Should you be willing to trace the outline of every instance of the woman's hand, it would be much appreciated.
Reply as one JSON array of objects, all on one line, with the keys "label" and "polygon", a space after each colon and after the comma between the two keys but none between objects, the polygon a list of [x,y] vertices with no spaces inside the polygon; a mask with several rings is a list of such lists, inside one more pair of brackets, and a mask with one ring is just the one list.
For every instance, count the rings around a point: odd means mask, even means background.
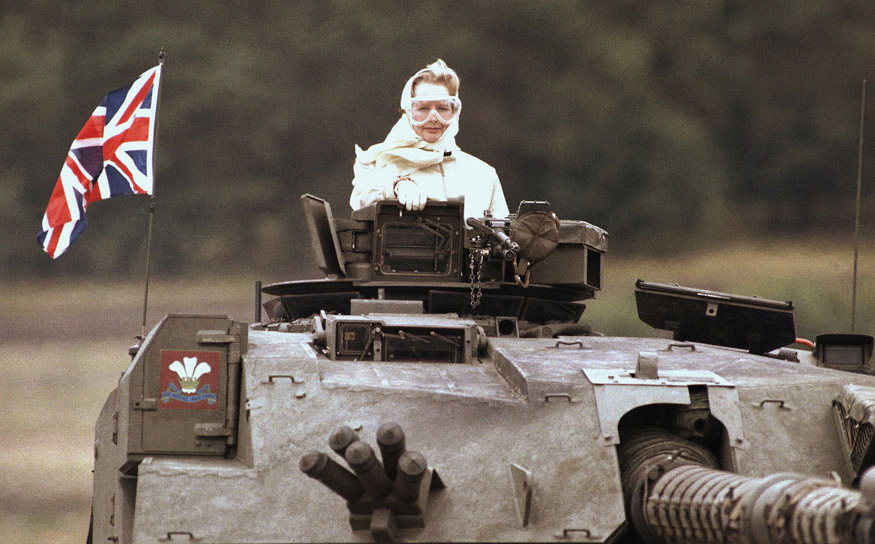
[{"label": "woman's hand", "polygon": [[405,206],[408,211],[418,211],[423,209],[427,200],[427,196],[420,186],[413,180],[408,177],[403,177],[395,181],[394,186],[394,191],[399,203]]}]

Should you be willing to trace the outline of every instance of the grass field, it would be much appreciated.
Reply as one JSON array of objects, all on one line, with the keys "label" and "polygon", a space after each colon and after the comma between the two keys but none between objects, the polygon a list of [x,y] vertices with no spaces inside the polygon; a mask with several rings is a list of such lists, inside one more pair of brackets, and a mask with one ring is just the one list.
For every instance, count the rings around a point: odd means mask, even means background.
[{"label": "grass field", "polygon": [[[677,283],[688,286],[794,303],[796,320],[797,336],[811,339],[823,332],[850,332],[853,270],[853,246],[839,245],[828,239],[812,239],[795,242],[730,246],[690,255],[677,254],[660,258],[625,259],[607,255],[604,274],[606,287],[589,305],[584,315],[594,323],[597,329],[613,335],[649,335],[653,331],[637,319],[633,291],[636,278],[662,283]],[[875,246],[861,247],[858,270],[855,332],[869,334],[875,333]]]},{"label": "grass field", "polygon": [[[4,373],[0,383],[0,541],[6,543],[84,543],[89,519],[95,421],[105,400],[128,364],[127,348],[134,343],[142,322],[143,286],[139,284],[56,283],[6,285],[0,300],[0,367]],[[229,314],[243,320],[253,320],[253,281],[237,278],[199,279],[152,282],[148,326],[154,325],[165,313],[208,313]]]},{"label": "grass field", "polygon": [[[0,527],[3,542],[85,542],[89,514],[94,422],[105,399],[127,364],[126,350],[139,332],[142,318],[142,285],[86,283],[72,285],[61,282],[6,285],[0,300],[0,362],[4,376],[0,383]],[[819,332],[845,332],[849,331],[853,248],[836,246],[825,240],[777,245],[723,248],[709,253],[642,259],[617,258],[609,254],[605,261],[605,289],[588,307],[585,316],[599,330],[608,334],[651,335],[653,331],[636,319],[632,286],[636,278],[791,301],[797,306],[797,335],[812,338]],[[155,280],[150,295],[149,326],[155,324],[164,313],[223,313],[244,320],[253,319],[252,280],[244,277]],[[866,248],[860,271],[856,331],[872,334],[875,318],[875,279],[865,265],[872,248]]]}]

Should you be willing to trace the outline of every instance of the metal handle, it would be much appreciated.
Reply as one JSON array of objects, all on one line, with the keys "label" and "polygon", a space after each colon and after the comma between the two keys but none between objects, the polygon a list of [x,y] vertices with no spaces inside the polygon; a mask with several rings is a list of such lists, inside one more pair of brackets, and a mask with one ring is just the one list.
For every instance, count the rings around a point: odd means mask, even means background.
[{"label": "metal handle", "polygon": [[571,395],[566,393],[553,393],[549,394],[544,394],[544,402],[549,403],[553,399],[564,399],[568,402],[575,402]]},{"label": "metal handle", "polygon": [[198,541],[202,539],[196,538],[193,533],[186,531],[168,531],[165,537],[160,538],[159,541],[163,542],[172,541],[174,536],[188,536],[190,541]]},{"label": "metal handle", "polygon": [[779,410],[791,411],[792,409],[786,402],[785,400],[775,399],[765,399],[758,403],[751,403],[752,406],[757,408],[764,409],[766,404],[776,404]]},{"label": "metal handle", "polygon": [[568,539],[573,538],[572,533],[581,533],[581,536],[588,539],[592,539],[593,537],[592,533],[589,529],[567,528],[563,529],[561,533],[557,533],[553,536],[558,539]]},{"label": "metal handle", "polygon": [[292,384],[303,384],[305,380],[297,379],[292,375],[269,375],[267,380],[263,380],[259,383],[266,384],[272,384],[276,383],[276,380],[284,378],[290,380]]},{"label": "metal handle", "polygon": [[560,340],[556,342],[554,347],[558,349],[563,345],[568,346],[572,346],[577,345],[579,349],[588,349],[583,343],[583,342],[578,340],[576,341],[568,341]]}]

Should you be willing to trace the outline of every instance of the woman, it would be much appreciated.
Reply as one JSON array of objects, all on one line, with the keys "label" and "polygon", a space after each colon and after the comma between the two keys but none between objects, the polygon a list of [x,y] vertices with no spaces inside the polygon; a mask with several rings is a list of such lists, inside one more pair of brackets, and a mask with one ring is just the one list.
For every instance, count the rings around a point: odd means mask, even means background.
[{"label": "woman", "polygon": [[460,150],[454,140],[458,132],[461,103],[458,97],[459,77],[439,59],[417,73],[407,81],[402,92],[401,107],[403,114],[383,142],[372,146],[365,151],[356,145],[353,187],[350,204],[353,209],[359,209],[379,200],[396,199],[409,210],[421,210],[428,199],[444,201],[452,197],[465,197],[464,217],[482,217],[486,213],[496,217],[507,217],[508,209],[498,177],[494,169],[486,163]]}]

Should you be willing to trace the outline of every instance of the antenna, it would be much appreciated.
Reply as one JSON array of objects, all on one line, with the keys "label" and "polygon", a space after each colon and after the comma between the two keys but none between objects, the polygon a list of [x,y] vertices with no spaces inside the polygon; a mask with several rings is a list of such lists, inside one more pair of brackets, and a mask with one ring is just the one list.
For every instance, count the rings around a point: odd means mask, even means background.
[{"label": "antenna", "polygon": [[858,165],[856,195],[855,231],[854,240],[853,280],[852,299],[851,333],[855,333],[856,296],[857,288],[858,252],[859,238],[861,195],[862,161],[863,146],[864,124],[865,101],[866,95],[866,80],[862,79],[861,105],[859,134]]}]

